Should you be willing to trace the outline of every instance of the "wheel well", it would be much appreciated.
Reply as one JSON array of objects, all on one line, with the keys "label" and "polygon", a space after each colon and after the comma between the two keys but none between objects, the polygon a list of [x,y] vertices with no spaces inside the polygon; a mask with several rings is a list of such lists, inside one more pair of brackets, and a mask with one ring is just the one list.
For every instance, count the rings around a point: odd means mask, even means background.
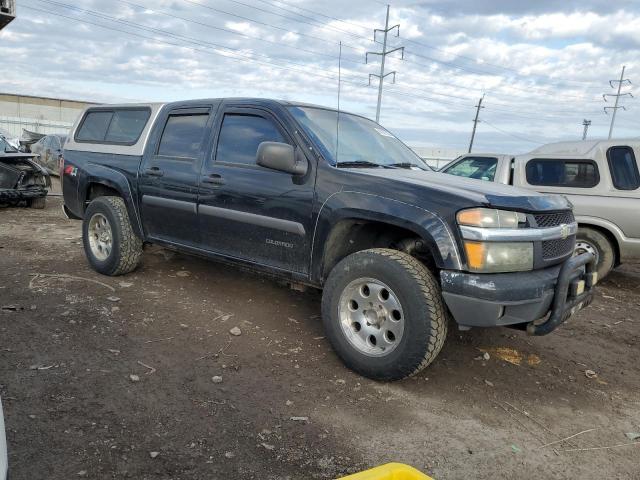
[{"label": "wheel well", "polygon": [[597,231],[603,235],[608,239],[612,246],[614,251],[614,265],[616,266],[620,265],[620,254],[618,242],[616,238],[612,232],[606,228],[596,225],[585,223],[579,223],[579,227],[588,228]]},{"label": "wheel well", "polygon": [[325,244],[322,269],[322,280],[326,278],[335,265],[344,258],[355,252],[371,248],[390,248],[403,251],[410,254],[420,260],[432,271],[436,271],[436,265],[433,256],[427,246],[417,234],[411,230],[383,222],[354,219],[345,219],[336,224],[329,235]]},{"label": "wheel well", "polygon": [[120,193],[115,189],[106,185],[98,183],[91,183],[88,188],[85,203],[85,209],[89,202],[94,199],[103,196],[116,196],[121,197]]}]

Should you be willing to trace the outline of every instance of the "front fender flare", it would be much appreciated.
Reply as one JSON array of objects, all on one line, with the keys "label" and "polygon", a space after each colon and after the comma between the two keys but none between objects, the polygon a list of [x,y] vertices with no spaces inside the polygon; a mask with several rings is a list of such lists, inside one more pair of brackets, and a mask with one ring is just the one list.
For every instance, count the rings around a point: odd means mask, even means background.
[{"label": "front fender flare", "polygon": [[424,208],[394,199],[374,194],[354,191],[339,191],[329,196],[322,205],[318,213],[312,241],[311,256],[311,271],[320,279],[322,261],[324,254],[325,243],[334,225],[338,222],[345,219],[368,220],[387,223],[410,230],[425,241],[429,246],[439,269],[463,270],[462,259],[454,234],[445,220],[435,213]]}]

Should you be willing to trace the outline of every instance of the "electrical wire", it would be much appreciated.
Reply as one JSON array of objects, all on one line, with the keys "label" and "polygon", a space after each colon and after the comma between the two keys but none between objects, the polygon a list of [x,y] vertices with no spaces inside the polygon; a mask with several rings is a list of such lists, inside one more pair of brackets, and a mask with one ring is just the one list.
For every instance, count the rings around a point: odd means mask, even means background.
[{"label": "electrical wire", "polygon": [[[152,9],[136,3],[125,0],[114,0],[120,3],[149,12],[169,17],[169,18],[178,19],[207,28],[217,30],[251,39],[258,40],[267,43],[321,56],[337,60],[337,56],[314,50],[304,48],[281,42],[266,39],[262,37],[249,35],[245,33],[230,29],[221,27],[195,20],[162,10]],[[342,57],[342,61],[347,61],[351,63],[365,65],[365,61],[357,61]]]}]

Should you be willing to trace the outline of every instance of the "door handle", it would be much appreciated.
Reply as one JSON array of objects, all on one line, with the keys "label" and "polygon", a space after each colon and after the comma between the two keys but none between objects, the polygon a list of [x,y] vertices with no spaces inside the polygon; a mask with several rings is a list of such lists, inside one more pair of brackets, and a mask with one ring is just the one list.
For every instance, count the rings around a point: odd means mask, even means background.
[{"label": "door handle", "polygon": [[202,178],[202,182],[217,185],[222,185],[225,183],[224,180],[221,175],[217,174],[210,174],[209,176]]},{"label": "door handle", "polygon": [[165,174],[164,173],[159,167],[150,167],[152,168],[145,169],[144,172],[147,175],[152,176],[161,177]]}]

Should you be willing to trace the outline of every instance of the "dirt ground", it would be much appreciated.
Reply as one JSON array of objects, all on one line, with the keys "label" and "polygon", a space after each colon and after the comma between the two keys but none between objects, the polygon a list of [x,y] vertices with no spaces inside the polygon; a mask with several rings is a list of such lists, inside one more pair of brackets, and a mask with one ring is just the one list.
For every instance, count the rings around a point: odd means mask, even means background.
[{"label": "dirt ground", "polygon": [[[12,480],[91,478],[96,479],[330,479],[390,461],[409,463],[438,479],[548,478],[567,479],[640,479],[640,441],[633,445],[625,433],[640,433],[640,265],[623,265],[600,285],[595,303],[548,337],[533,338],[509,329],[452,331],[436,363],[412,379],[394,383],[378,383],[359,377],[342,366],[325,341],[319,319],[320,294],[295,292],[275,282],[237,269],[153,247],[146,249],[141,269],[119,278],[102,277],[89,268],[82,249],[80,223],[62,217],[60,199],[50,199],[46,210],[0,209],[0,392],[5,408]],[[239,336],[229,335],[233,326],[242,329]]]}]

